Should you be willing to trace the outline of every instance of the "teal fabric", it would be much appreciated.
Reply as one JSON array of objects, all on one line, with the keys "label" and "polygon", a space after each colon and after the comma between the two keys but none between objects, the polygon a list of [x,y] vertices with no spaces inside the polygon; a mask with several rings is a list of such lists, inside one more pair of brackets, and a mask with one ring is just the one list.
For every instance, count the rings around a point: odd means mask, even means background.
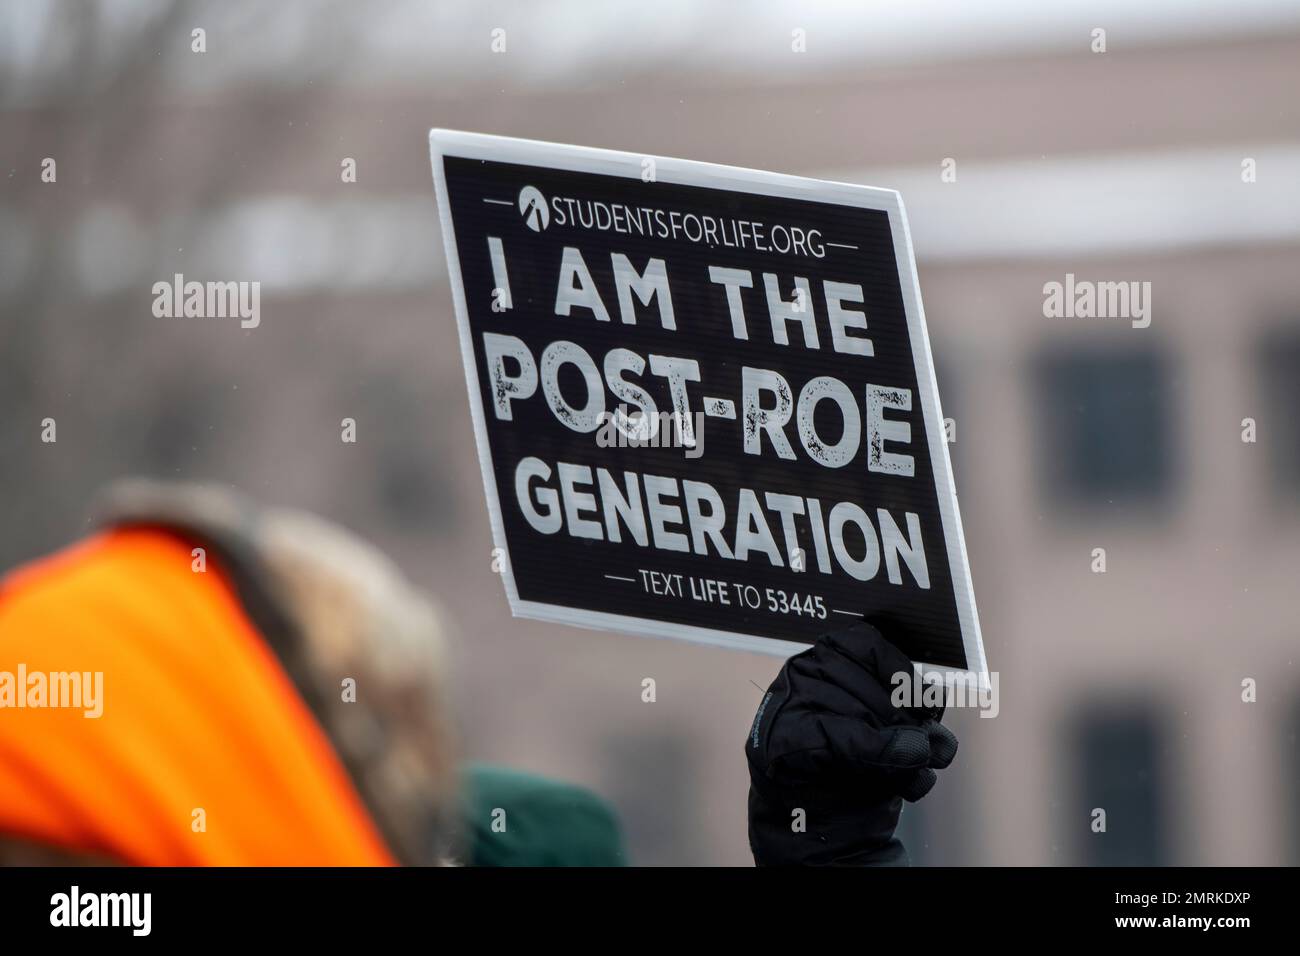
[{"label": "teal fabric", "polygon": [[626,855],[619,823],[612,807],[587,789],[522,772],[486,765],[470,765],[463,773],[463,807],[467,844],[466,860],[470,866],[577,866],[598,867],[626,865]]}]

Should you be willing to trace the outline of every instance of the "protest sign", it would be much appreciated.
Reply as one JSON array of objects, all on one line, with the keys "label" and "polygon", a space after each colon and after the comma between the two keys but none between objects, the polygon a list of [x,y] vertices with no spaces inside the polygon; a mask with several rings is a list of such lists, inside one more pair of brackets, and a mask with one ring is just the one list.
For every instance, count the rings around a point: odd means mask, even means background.
[{"label": "protest sign", "polygon": [[983,674],[986,668],[910,240],[900,196],[892,191],[636,154],[438,130],[430,133],[433,169],[478,449],[499,563],[512,611],[519,616],[789,655],[827,631],[867,616],[920,665]]}]

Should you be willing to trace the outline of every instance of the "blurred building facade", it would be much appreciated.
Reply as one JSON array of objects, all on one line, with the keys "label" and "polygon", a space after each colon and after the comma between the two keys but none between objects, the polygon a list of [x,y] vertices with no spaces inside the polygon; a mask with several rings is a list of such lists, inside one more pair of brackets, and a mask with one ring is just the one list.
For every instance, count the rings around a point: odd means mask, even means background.
[{"label": "blurred building facade", "polygon": [[[407,4],[374,5],[369,22],[302,7],[292,22],[254,6],[162,5],[124,24],[115,7],[72,5],[11,17],[33,38],[6,51],[0,206],[0,568],[53,549],[82,532],[95,488],[122,474],[224,481],[266,499],[317,510],[374,539],[444,603],[455,627],[456,708],[466,755],[580,780],[619,804],[637,863],[747,864],[743,736],[777,660],[512,620],[495,574],[425,146],[427,128],[441,126],[625,149],[900,188],[910,215],[945,412],[956,424],[953,459],[990,666],[999,672],[1000,715],[951,714],[963,751],[934,794],[904,815],[912,852],[919,863],[1300,863],[1300,636],[1294,618],[1300,535],[1300,22],[1216,25],[1192,32],[1108,29],[1106,53],[1094,52],[1091,19],[1062,17],[1004,49],[941,50],[925,57],[858,59],[851,41],[820,61],[815,24],[800,60],[780,20],[742,31],[716,63],[702,40],[716,21],[688,19],[652,40],[654,54],[618,62],[591,26],[576,39],[512,7],[431,18]],[[154,318],[150,287],[174,276],[262,281],[262,325]],[[1150,282],[1151,323],[1044,316],[1044,283],[1078,280]],[[406,47],[360,46],[365,31],[395,34],[427,32],[431,65]],[[532,50],[516,62],[489,49],[498,21],[516,49],[555,44],[554,63]],[[340,442],[341,419],[357,421],[357,443]],[[781,61],[779,70],[746,61],[750,49]],[[656,678],[657,702],[641,701],[642,678]],[[1107,832],[1092,833],[1093,809],[1106,809]],[[45,418],[57,422],[57,443],[40,441]],[[57,181],[41,182],[43,159],[56,160]],[[194,28],[204,27],[207,53],[192,51]]]}]

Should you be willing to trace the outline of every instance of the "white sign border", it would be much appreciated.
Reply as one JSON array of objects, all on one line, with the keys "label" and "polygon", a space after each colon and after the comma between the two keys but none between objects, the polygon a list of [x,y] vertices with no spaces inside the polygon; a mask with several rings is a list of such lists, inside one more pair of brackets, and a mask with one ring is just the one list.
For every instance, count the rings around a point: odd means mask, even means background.
[{"label": "white sign border", "polygon": [[911,238],[901,196],[897,191],[666,157],[434,128],[429,133],[430,155],[476,442],[495,546],[507,557],[501,573],[513,616],[616,632],[667,638],[787,657],[811,646],[803,643],[520,599],[513,574],[492,463],[464,288],[442,161],[447,156],[640,179],[644,159],[653,159],[657,181],[880,210],[888,214],[934,473],[957,610],[969,670],[926,664],[924,670],[956,675],[974,672],[982,688],[990,685],[940,405]]}]

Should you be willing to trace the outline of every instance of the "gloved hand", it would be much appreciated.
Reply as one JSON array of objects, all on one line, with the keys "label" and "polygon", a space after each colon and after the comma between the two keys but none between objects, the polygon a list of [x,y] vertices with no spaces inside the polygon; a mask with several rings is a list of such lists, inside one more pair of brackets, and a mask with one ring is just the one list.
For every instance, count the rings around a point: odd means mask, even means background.
[{"label": "gloved hand", "polygon": [[[757,865],[858,865],[907,864],[906,852],[894,835],[904,799],[916,802],[936,784],[936,770],[949,766],[958,749],[956,737],[938,722],[944,709],[895,708],[891,701],[894,673],[913,674],[913,664],[872,626],[864,622],[824,635],[815,646],[787,660],[760,704],[745,747],[750,770],[749,833],[751,848]],[[803,810],[803,829],[796,811]]]}]

